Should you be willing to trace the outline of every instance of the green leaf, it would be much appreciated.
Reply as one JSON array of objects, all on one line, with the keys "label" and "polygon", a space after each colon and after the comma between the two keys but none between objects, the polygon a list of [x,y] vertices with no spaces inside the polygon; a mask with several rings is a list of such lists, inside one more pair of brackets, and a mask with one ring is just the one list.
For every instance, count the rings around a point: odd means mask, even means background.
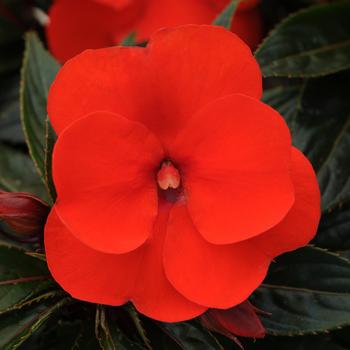
[{"label": "green leaf", "polygon": [[121,42],[120,45],[125,46],[136,46],[136,32],[132,32],[124,38]]},{"label": "green leaf", "polygon": [[204,330],[201,326],[194,323],[186,322],[181,322],[177,323],[158,323],[161,328],[177,345],[179,349],[184,350],[195,350],[199,349],[204,350],[224,350],[224,349],[215,337],[210,333],[206,330]]},{"label": "green leaf", "polygon": [[350,27],[349,23],[350,13],[350,1],[343,1],[322,5],[314,6],[293,14],[284,20],[265,40],[256,52],[256,56],[265,77],[275,76],[296,77],[314,77],[326,75],[350,68]]},{"label": "green leaf", "polygon": [[82,316],[86,318],[71,320],[71,318],[64,317],[63,313],[57,317],[53,317],[37,332],[21,346],[21,350],[79,350],[77,349],[86,350],[95,350],[100,348],[94,335],[93,319],[92,321],[87,314],[80,312],[77,316],[81,317]]},{"label": "green leaf", "polygon": [[320,247],[325,248],[336,251],[350,250],[350,197],[349,199],[339,203],[333,207],[329,208],[322,216],[317,235],[312,243]]},{"label": "green leaf", "polygon": [[95,328],[96,332],[96,337],[98,340],[100,345],[103,350],[129,350],[133,349],[138,350],[143,350],[146,348],[136,343],[127,338],[116,322],[113,318],[113,314],[103,306],[98,305],[96,309],[96,324]]},{"label": "green leaf", "polygon": [[219,16],[214,20],[213,25],[221,26],[225,28],[230,30],[233,18],[239,4],[241,0],[231,0],[230,2],[225,8]]},{"label": "green leaf", "polygon": [[27,304],[27,302],[33,302],[38,301],[38,299],[51,297],[51,295],[40,296],[39,293],[42,293],[50,287],[52,287],[51,277],[47,268],[46,263],[36,258],[27,255],[25,251],[1,243],[0,248],[0,314],[15,309],[20,308]]},{"label": "green leaf", "polygon": [[324,212],[348,198],[350,193],[350,159],[347,151],[350,147],[350,100],[348,94],[350,90],[350,72],[342,73],[317,79],[310,79],[299,85],[291,87],[275,89],[265,94],[265,101],[278,110],[284,116],[292,131],[293,143],[296,147],[305,153],[312,163],[317,173],[322,194],[322,205]]},{"label": "green leaf", "polygon": [[265,339],[252,342],[251,340],[249,346],[245,346],[245,350],[275,350],[312,350],[310,349],[319,350],[347,350],[341,346],[337,345],[330,337],[323,336],[317,335],[319,336],[288,337],[269,337]]},{"label": "green leaf", "polygon": [[272,265],[266,281],[252,296],[251,301],[257,308],[270,312],[271,316],[261,315],[262,320],[269,334],[276,335],[286,335],[290,336],[323,332],[345,326],[350,324],[350,262],[346,259],[318,248],[307,247],[279,257],[276,263]]},{"label": "green leaf", "polygon": [[50,160],[52,145],[54,141],[53,133],[47,119],[46,107],[49,88],[59,69],[59,65],[56,61],[45,49],[35,33],[31,32],[26,34],[26,47],[22,69],[21,102],[21,116],[23,129],[31,156],[44,183],[47,187],[52,198],[54,191],[51,185],[51,181],[46,177],[50,172],[45,168],[50,165]]},{"label": "green leaf", "polygon": [[27,155],[16,149],[11,147],[2,145],[0,143],[0,188],[4,190],[16,192],[30,192],[47,201],[47,192],[42,182],[35,169],[32,161]]},{"label": "green leaf", "polygon": [[4,141],[12,143],[24,143],[24,137],[20,122],[19,97],[19,76],[16,74],[8,74],[1,77],[2,82],[0,85],[0,141]]},{"label": "green leaf", "polygon": [[146,331],[143,325],[138,313],[133,306],[134,305],[129,304],[125,307],[136,328],[139,335],[147,348],[147,349],[152,350],[152,348],[149,340],[147,336]]},{"label": "green leaf", "polygon": [[70,301],[70,299],[66,298],[55,303],[46,305],[44,304],[39,304],[29,308],[7,314],[0,317],[0,348],[3,350],[15,350],[29,338],[33,334],[60,309]]}]

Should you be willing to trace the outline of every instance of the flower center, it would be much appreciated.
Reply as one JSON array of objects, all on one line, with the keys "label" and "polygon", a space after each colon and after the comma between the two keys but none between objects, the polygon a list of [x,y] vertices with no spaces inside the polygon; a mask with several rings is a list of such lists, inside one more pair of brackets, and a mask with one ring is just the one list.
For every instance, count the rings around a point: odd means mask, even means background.
[{"label": "flower center", "polygon": [[163,161],[159,170],[157,174],[157,181],[158,185],[162,190],[175,189],[179,188],[181,180],[181,177],[179,172],[170,160],[166,160],[164,161]]}]

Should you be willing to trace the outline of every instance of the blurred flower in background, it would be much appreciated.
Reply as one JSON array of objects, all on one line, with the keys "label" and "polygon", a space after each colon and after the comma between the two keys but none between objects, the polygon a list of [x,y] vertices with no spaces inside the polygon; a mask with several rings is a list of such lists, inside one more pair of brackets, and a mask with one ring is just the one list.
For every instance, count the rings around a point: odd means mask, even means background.
[{"label": "blurred flower in background", "polygon": [[[50,50],[59,61],[63,62],[84,50],[112,46],[121,42],[132,33],[135,33],[137,42],[147,41],[151,34],[158,29],[164,27],[170,27],[185,24],[210,24],[230,2],[229,0],[72,0],[56,0],[49,11],[49,19],[46,29],[47,37]],[[240,4],[232,24],[232,31],[237,33],[253,50],[262,38],[262,21],[259,6],[260,0],[245,0]]]}]

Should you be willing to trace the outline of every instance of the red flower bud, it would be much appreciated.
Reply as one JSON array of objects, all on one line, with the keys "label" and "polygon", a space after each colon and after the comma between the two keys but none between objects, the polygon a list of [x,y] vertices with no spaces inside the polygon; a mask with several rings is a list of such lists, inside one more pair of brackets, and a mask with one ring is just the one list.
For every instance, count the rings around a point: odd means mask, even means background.
[{"label": "red flower bud", "polygon": [[40,233],[43,229],[49,210],[48,205],[44,202],[30,193],[18,192],[6,192],[0,191],[0,219],[4,221],[12,230],[19,234],[32,235]]},{"label": "red flower bud", "polygon": [[256,313],[256,310],[247,299],[246,301],[233,308],[225,310],[214,309],[210,309],[199,318],[204,327],[210,330],[221,334],[233,340],[240,346],[241,345],[236,337],[237,336],[256,338],[263,338],[265,335],[265,329]]}]

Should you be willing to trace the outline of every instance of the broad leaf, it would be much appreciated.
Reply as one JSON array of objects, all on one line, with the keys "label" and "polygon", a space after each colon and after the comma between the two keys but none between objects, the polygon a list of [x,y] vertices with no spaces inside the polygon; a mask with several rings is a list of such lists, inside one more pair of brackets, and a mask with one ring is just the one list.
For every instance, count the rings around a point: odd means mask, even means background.
[{"label": "broad leaf", "polygon": [[231,0],[229,4],[225,7],[221,14],[214,20],[213,25],[222,26],[227,29],[230,29],[234,15],[241,0]]},{"label": "broad leaf", "polygon": [[30,256],[20,249],[1,244],[0,249],[0,314],[15,309],[20,308],[29,301],[34,302],[44,298],[48,298],[55,295],[46,294],[43,296],[37,293],[42,293],[50,287],[52,287],[51,278],[46,263],[36,258]]},{"label": "broad leaf", "polygon": [[294,145],[305,153],[312,163],[317,173],[322,194],[322,205],[325,212],[331,207],[343,202],[350,195],[350,159],[347,151],[350,147],[350,100],[348,96],[350,89],[350,73],[345,73],[306,81],[301,85],[291,87],[275,89],[265,94],[265,101],[278,110],[284,116],[292,131]]},{"label": "broad leaf", "polygon": [[47,192],[34,167],[32,160],[26,154],[14,148],[0,144],[0,189],[15,192],[29,192],[35,194],[42,199],[47,200]]},{"label": "broad leaf", "polygon": [[311,334],[317,332],[323,332],[350,324],[350,262],[339,256],[317,248],[308,247],[283,255],[272,265],[266,281],[253,295],[251,300],[253,305],[272,314],[260,316],[269,334],[278,335],[294,335]]},{"label": "broad leaf", "polygon": [[53,140],[53,131],[48,123],[46,109],[48,92],[51,84],[55,77],[59,69],[59,65],[55,60],[43,47],[36,34],[31,32],[26,35],[26,47],[22,69],[22,76],[21,99],[22,125],[31,156],[43,181],[47,186],[52,198],[54,192],[50,185],[50,181],[47,177],[48,172],[45,166],[50,166],[49,157],[50,159]]},{"label": "broad leaf", "polygon": [[349,23],[350,13],[350,1],[343,1],[308,8],[292,15],[283,21],[260,46],[256,53],[256,57],[260,64],[264,76],[309,77],[322,76],[344,70],[350,67],[350,27]]},{"label": "broad leaf", "polygon": [[62,299],[59,301],[54,303],[40,304],[34,306],[27,309],[9,313],[0,317],[0,348],[3,350],[15,350],[22,344],[32,335],[48,320],[60,309],[70,301],[70,299]]},{"label": "broad leaf", "polygon": [[350,250],[350,195],[348,200],[343,202],[339,203],[333,207],[329,208],[322,216],[317,235],[312,243],[318,246],[332,250],[339,251]]}]

